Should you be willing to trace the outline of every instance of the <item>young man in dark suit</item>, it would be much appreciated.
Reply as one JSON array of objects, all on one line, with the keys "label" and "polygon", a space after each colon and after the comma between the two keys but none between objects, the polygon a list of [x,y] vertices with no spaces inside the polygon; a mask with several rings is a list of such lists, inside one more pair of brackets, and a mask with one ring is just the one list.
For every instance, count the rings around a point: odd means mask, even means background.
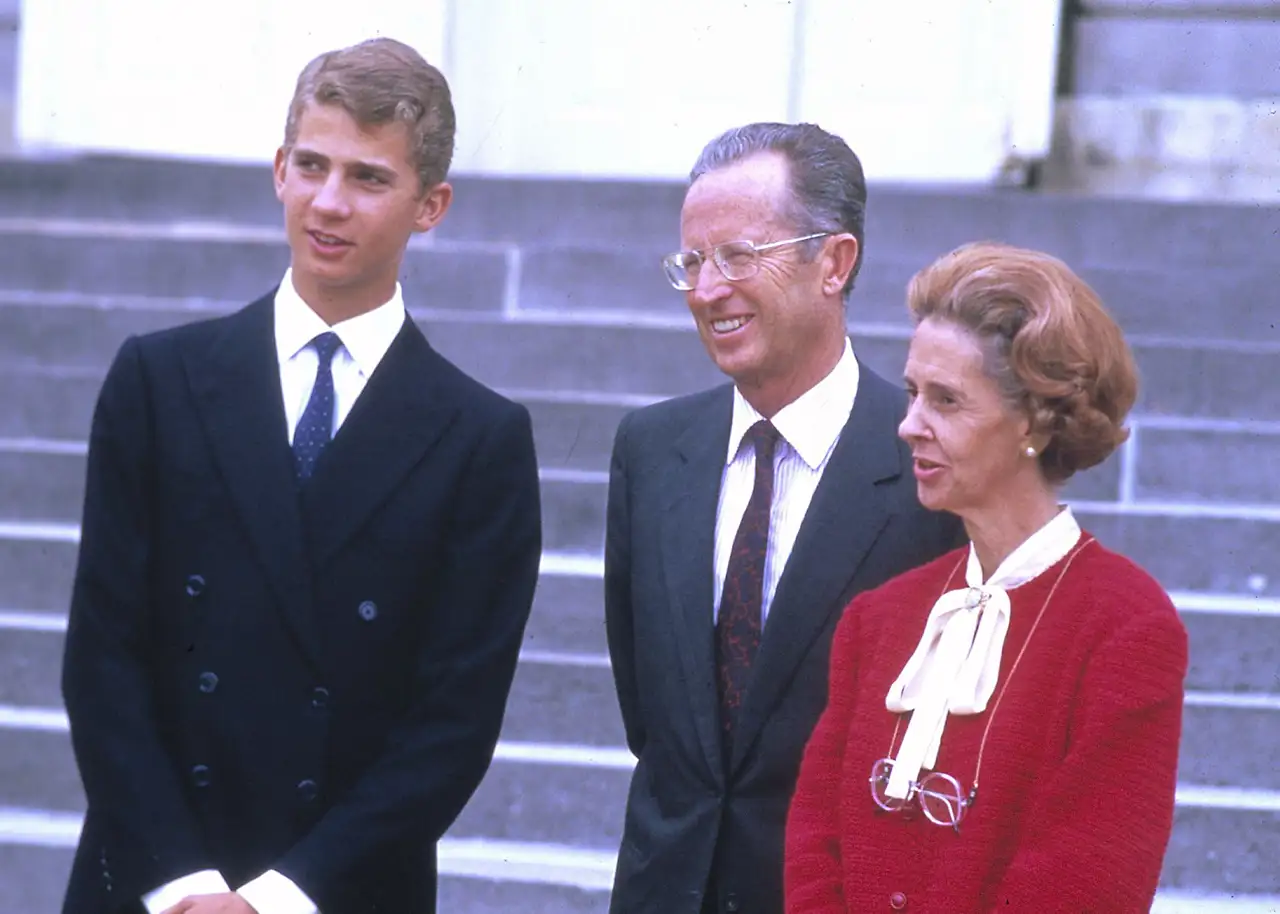
[{"label": "young man in dark suit", "polygon": [[291,266],[277,290],[235,314],[125,341],[105,380],[93,422],[81,542],[62,681],[89,807],[64,906],[65,914],[139,911],[174,914],[418,914],[435,910],[436,844],[478,785],[492,758],[531,603],[540,557],[540,503],[528,411],[478,384],[436,353],[407,315],[397,275],[409,238],[437,226],[449,208],[454,116],[447,81],[411,48],[387,38],[318,56],[301,73],[273,173],[291,250]]},{"label": "young man in dark suit", "polygon": [[671,285],[683,291],[708,354],[733,384],[645,408],[627,416],[617,432],[610,480],[605,573],[606,622],[617,689],[629,746],[639,761],[632,781],[610,910],[618,914],[781,914],[785,815],[807,739],[826,702],[829,643],[842,609],[855,594],[955,547],[963,535],[956,519],[920,508],[908,451],[895,432],[905,410],[905,394],[858,362],[846,332],[845,303],[862,259],[865,186],[860,161],[842,140],[812,125],[755,124],[729,131],[709,144],[695,167],[681,213],[681,251],[663,261]]}]

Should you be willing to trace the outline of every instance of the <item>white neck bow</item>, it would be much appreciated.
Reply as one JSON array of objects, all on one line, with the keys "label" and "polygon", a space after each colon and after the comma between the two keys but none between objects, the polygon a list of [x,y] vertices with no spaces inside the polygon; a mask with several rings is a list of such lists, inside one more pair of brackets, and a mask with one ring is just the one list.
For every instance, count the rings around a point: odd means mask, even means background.
[{"label": "white neck bow", "polygon": [[984,583],[976,552],[971,544],[966,568],[965,587],[942,593],[931,611],[918,646],[885,696],[886,709],[895,713],[913,712],[891,771],[886,795],[904,800],[922,770],[934,768],[948,714],[974,715],[984,712],[996,686],[1011,611],[1008,591],[1033,579],[1064,558],[1081,536],[1080,528],[1067,507],[1010,554]]}]

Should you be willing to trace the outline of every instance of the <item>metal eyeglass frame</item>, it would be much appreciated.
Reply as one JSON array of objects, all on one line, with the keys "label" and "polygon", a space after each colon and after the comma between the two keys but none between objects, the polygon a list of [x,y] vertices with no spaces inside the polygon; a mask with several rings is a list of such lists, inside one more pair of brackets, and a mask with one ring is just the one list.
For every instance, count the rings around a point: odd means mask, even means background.
[{"label": "metal eyeglass frame", "polygon": [[[697,282],[688,278],[691,266],[684,259],[694,259],[693,269],[698,269],[709,260],[713,261],[727,280],[733,282],[746,280],[755,275],[759,267],[759,253],[777,248],[829,236],[835,233],[823,231],[803,236],[760,244],[747,240],[725,242],[706,251],[693,250],[676,252],[662,258],[663,269],[671,286],[680,291],[692,291]],[[727,259],[726,248],[737,254],[750,254],[750,259],[742,270],[730,265]]]}]

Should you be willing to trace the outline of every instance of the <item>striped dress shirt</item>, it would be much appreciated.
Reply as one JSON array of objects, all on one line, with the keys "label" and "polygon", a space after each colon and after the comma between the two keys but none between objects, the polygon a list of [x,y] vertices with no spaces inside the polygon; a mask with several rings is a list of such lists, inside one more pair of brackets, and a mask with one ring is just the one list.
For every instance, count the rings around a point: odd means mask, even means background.
[{"label": "striped dress shirt", "polygon": [[[834,369],[815,386],[779,411],[772,420],[782,437],[774,456],[774,491],[765,566],[762,625],[767,618],[771,602],[806,513],[840,435],[851,413],[859,382],[859,367],[850,342],[846,340],[844,353]],[[725,467],[723,472],[716,518],[714,561],[714,612],[717,616],[734,539],[754,486],[754,449],[742,446],[747,430],[762,417],[735,388],[732,421]]]}]

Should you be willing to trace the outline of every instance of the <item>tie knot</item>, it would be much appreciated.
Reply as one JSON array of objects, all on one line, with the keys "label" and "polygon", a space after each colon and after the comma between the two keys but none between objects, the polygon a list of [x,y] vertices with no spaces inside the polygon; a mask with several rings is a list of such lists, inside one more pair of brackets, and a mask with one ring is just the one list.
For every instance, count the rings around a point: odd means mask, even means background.
[{"label": "tie knot", "polygon": [[781,437],[775,426],[768,420],[762,419],[751,426],[746,433],[746,440],[752,444],[758,460],[765,459],[771,460],[777,443]]},{"label": "tie knot", "polygon": [[316,336],[309,344],[315,350],[322,365],[330,364],[337,350],[341,345],[341,341],[337,334],[332,332],[326,332]]}]

